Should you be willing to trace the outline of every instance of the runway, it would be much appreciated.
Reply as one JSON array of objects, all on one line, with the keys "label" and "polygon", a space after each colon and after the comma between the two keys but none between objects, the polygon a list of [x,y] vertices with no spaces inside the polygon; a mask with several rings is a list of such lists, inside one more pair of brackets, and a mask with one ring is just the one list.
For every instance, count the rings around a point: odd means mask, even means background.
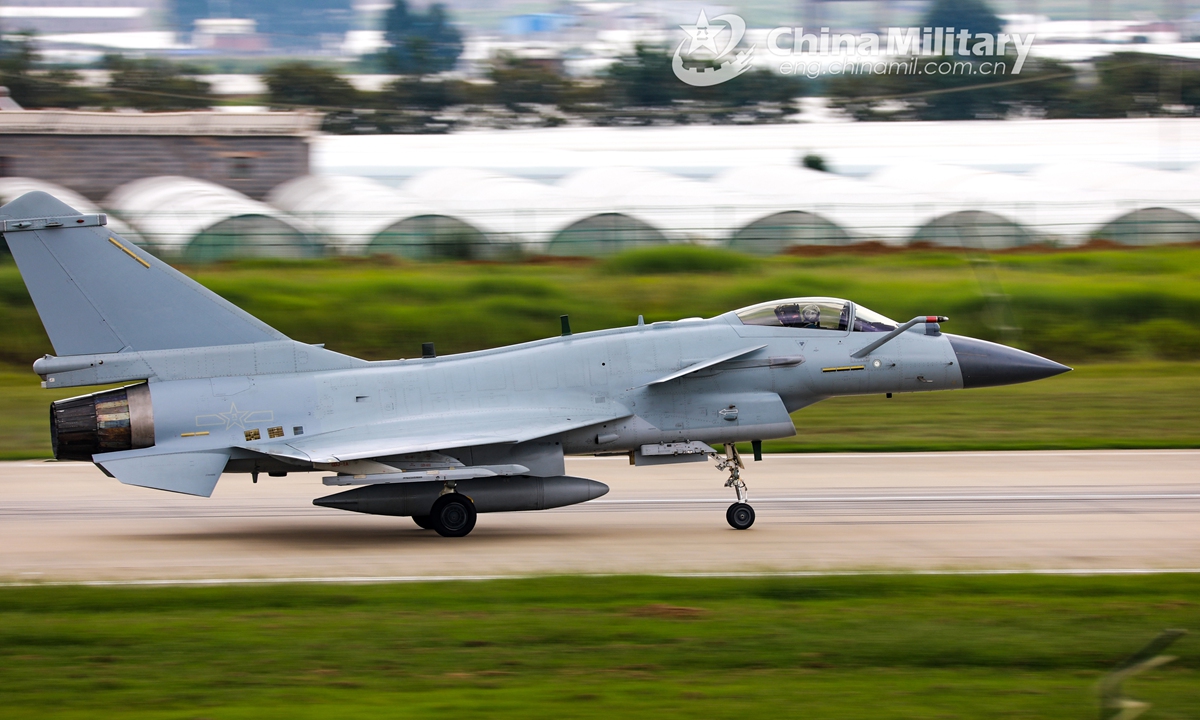
[{"label": "runway", "polygon": [[728,528],[723,513],[734,496],[711,463],[634,469],[622,458],[568,458],[567,473],[606,482],[613,490],[599,501],[550,511],[483,515],[468,538],[447,539],[417,528],[409,519],[367,516],[311,506],[311,499],[336,491],[321,484],[319,472],[278,478],[225,475],[211,499],[195,498],[122,485],[88,464],[40,462],[0,463],[0,582],[346,579],[503,576],[557,573],[716,573],[873,571],[1160,570],[1200,568],[1200,451],[1129,451],[770,455],[744,472],[758,520],[748,532]]}]

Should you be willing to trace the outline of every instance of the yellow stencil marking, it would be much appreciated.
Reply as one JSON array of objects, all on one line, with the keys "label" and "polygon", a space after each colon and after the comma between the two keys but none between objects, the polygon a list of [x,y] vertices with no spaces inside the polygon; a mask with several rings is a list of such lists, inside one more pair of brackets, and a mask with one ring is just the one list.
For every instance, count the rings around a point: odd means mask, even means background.
[{"label": "yellow stencil marking", "polygon": [[857,365],[853,366],[826,367],[822,369],[822,373],[864,370],[865,366],[861,365]]},{"label": "yellow stencil marking", "polygon": [[136,261],[148,269],[151,267],[149,263],[134,253],[114,238],[110,237],[108,241],[124,252]]},{"label": "yellow stencil marking", "polygon": [[181,433],[181,437],[191,437],[208,436],[210,433],[207,431],[201,431],[197,432],[189,432]]}]

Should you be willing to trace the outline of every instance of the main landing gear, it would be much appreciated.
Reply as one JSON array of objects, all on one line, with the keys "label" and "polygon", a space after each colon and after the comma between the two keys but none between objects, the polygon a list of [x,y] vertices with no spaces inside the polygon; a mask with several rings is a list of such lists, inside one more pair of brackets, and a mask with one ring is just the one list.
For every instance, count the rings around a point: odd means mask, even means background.
[{"label": "main landing gear", "polygon": [[462,537],[468,535],[476,525],[477,512],[471,497],[455,492],[453,486],[448,483],[444,491],[433,504],[429,515],[413,516],[414,522],[423,529],[431,529],[444,537]]},{"label": "main landing gear", "polygon": [[753,525],[755,518],[755,513],[753,509],[747,502],[747,487],[745,483],[740,477],[740,470],[745,467],[734,444],[725,443],[725,457],[715,456],[719,459],[716,467],[720,471],[729,471],[729,477],[724,486],[734,488],[738,500],[728,508],[726,514],[727,521],[732,528],[739,530],[749,529]]}]

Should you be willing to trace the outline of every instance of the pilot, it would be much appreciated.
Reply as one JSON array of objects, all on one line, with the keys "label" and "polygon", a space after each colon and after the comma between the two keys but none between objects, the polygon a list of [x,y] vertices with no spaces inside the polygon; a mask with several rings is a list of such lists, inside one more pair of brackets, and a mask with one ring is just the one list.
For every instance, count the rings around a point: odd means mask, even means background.
[{"label": "pilot", "polygon": [[802,309],[800,321],[797,327],[808,328],[819,328],[820,316],[820,310],[818,306],[814,304],[809,304]]},{"label": "pilot", "polygon": [[820,310],[816,304],[808,304],[802,310],[798,304],[779,305],[775,310],[775,314],[781,325],[794,328],[819,328]]},{"label": "pilot", "polygon": [[774,311],[777,319],[782,326],[787,327],[795,327],[799,326],[800,318],[800,308],[796,303],[777,306]]}]

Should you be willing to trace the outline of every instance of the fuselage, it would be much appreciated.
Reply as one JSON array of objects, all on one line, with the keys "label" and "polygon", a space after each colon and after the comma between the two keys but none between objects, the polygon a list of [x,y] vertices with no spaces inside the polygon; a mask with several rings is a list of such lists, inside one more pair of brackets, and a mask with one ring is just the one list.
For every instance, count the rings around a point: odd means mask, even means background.
[{"label": "fuselage", "polygon": [[[913,392],[962,388],[963,380],[948,336],[922,326],[909,331],[862,359],[850,355],[880,335],[850,330],[746,325],[733,311],[713,318],[663,322],[552,338],[496,349],[434,358],[376,362],[350,370],[152,382],[156,445],[177,443],[182,450],[235,446],[250,447],[275,433],[312,435],[401,419],[489,409],[499,413],[525,408],[550,409],[569,417],[572,410],[625,415],[621,419],[567,432],[558,439],[565,454],[631,451],[645,444],[692,440],[714,444],[785,437],[795,433],[788,414],[832,396]],[[651,387],[653,381],[724,353],[757,348],[746,355]]]}]

